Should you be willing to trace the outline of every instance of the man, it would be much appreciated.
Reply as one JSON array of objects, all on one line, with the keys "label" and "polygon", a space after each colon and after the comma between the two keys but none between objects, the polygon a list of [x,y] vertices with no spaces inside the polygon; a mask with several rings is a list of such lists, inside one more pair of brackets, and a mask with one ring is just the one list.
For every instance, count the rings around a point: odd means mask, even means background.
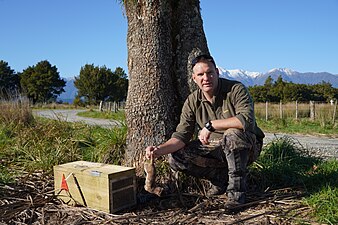
[{"label": "man", "polygon": [[[179,124],[169,140],[158,146],[148,146],[146,149],[146,158],[156,158],[169,153],[169,163],[172,168],[177,171],[181,171],[193,176],[210,180],[212,186],[207,195],[219,195],[227,192],[228,199],[225,205],[226,209],[230,209],[244,203],[245,201],[247,170],[247,166],[257,158],[261,150],[264,134],[257,126],[255,120],[253,103],[250,95],[245,87],[240,82],[219,78],[219,73],[214,60],[210,55],[201,55],[192,60],[192,67],[193,71],[192,78],[199,88],[187,97],[183,107]],[[191,141],[194,134],[196,125],[200,129],[198,139]]]}]

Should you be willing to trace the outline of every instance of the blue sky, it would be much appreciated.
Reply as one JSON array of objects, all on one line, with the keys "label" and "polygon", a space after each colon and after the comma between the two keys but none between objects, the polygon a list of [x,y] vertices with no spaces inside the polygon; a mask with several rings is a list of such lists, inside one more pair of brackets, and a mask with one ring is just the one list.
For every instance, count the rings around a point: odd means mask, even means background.
[{"label": "blue sky", "polygon": [[[273,68],[288,68],[301,72],[329,72],[338,75],[338,0],[201,0],[202,17],[209,48],[218,65],[226,69],[240,69],[256,72],[266,72]],[[8,62],[12,69],[18,72],[43,60],[47,60],[58,68],[61,77],[71,77],[78,76],[81,67],[88,63],[98,66],[105,65],[113,70],[119,66],[127,70],[127,48],[126,44],[127,26],[127,20],[123,13],[123,9],[117,0],[0,0],[0,19],[2,26],[0,37],[0,59]]]}]

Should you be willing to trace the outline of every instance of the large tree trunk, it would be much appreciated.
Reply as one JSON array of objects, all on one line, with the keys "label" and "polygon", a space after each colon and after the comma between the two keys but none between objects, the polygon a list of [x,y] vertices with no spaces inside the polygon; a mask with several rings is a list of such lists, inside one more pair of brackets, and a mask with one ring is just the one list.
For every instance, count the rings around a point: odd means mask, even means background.
[{"label": "large tree trunk", "polygon": [[175,129],[178,122],[182,103],[193,87],[189,83],[191,71],[189,61],[197,54],[201,52],[208,52],[206,41],[203,29],[198,0],[145,0],[131,1],[125,0],[125,6],[128,23],[128,35],[127,39],[128,53],[129,84],[126,108],[126,117],[128,129],[126,156],[126,164],[138,167],[143,160],[145,147],[149,145],[157,145],[167,140]]}]

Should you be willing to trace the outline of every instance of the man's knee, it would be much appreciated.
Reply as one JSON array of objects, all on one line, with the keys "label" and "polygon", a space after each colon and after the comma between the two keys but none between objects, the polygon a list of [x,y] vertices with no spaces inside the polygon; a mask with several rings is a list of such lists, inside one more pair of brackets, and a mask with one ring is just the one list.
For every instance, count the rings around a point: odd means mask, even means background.
[{"label": "man's knee", "polygon": [[233,151],[231,150],[242,149],[250,149],[252,148],[254,143],[255,143],[255,135],[249,132],[244,132],[243,130],[234,128],[229,128],[231,129],[227,129],[224,133],[224,137],[223,142],[224,150]]},{"label": "man's knee", "polygon": [[239,135],[244,132],[243,131],[243,130],[235,128],[228,128],[230,129],[226,129],[224,133],[224,135],[234,135],[235,134]]}]

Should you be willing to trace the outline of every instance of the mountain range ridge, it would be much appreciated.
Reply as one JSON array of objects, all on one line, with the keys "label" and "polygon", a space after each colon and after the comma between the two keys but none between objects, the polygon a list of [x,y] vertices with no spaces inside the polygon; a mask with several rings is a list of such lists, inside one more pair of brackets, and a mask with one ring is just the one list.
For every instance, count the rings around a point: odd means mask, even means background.
[{"label": "mountain range ridge", "polygon": [[220,76],[229,79],[233,80],[237,80],[243,83],[244,85],[249,86],[260,85],[264,85],[265,81],[269,76],[275,81],[276,81],[280,75],[284,81],[296,83],[301,84],[315,84],[319,83],[323,81],[331,83],[333,87],[338,88],[338,76],[327,72],[307,72],[303,73],[299,72],[286,68],[276,68],[272,69],[265,73],[245,71],[246,70],[227,70],[219,67]]},{"label": "mountain range ridge", "polygon": [[[219,72],[221,77],[232,80],[237,80],[248,86],[260,85],[264,85],[266,79],[270,76],[275,82],[280,75],[284,81],[296,83],[301,84],[315,84],[320,83],[323,81],[331,83],[333,87],[338,88],[338,76],[327,72],[309,72],[303,73],[299,72],[286,68],[276,68],[272,69],[265,73],[245,71],[240,69],[228,70],[218,66]],[[71,102],[75,97],[77,93],[77,89],[74,85],[74,78],[64,78],[66,82],[65,92],[60,95],[58,99],[62,100],[64,102]]]}]

